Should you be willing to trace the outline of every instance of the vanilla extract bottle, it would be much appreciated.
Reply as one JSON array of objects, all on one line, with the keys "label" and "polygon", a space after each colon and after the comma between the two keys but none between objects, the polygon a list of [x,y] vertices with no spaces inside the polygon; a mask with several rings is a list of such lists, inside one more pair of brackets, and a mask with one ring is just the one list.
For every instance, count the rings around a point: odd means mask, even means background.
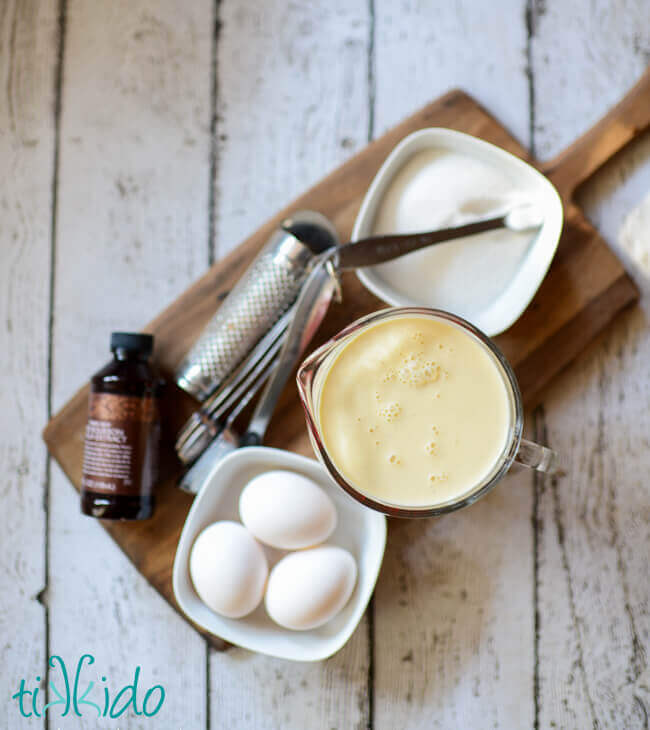
[{"label": "vanilla extract bottle", "polygon": [[160,432],[159,402],[162,382],[152,368],[149,359],[153,350],[153,336],[148,334],[113,332],[110,343],[114,358],[111,362],[92,376],[91,380],[84,448],[83,472],[81,490],[81,510],[84,514],[104,519],[137,520],[149,518],[153,513],[155,503],[154,486],[157,479]]}]

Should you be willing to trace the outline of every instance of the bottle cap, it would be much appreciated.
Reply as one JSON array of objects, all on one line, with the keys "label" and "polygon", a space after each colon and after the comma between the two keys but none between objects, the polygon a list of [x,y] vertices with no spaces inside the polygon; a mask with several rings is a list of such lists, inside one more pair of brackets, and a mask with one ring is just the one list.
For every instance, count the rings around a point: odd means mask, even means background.
[{"label": "bottle cap", "polygon": [[146,356],[150,355],[153,349],[154,337],[150,334],[133,333],[123,332],[113,332],[111,335],[110,346],[111,350],[122,349],[131,352],[136,352]]}]

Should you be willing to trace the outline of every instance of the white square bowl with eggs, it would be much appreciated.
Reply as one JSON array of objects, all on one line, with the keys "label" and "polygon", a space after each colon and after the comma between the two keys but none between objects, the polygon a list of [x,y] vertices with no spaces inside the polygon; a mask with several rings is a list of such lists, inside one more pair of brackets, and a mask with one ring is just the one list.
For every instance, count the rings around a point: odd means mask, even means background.
[{"label": "white square bowl with eggs", "polygon": [[[285,451],[266,447],[245,447],[235,451],[216,464],[201,488],[188,515],[178,544],[173,570],[173,589],[180,608],[193,622],[212,634],[240,647],[275,657],[299,661],[316,661],[325,659],[343,647],[359,623],[374,589],[384,554],[386,535],[386,520],[384,516],[365,507],[354,500],[336,485],[322,465],[315,460]],[[239,521],[239,500],[242,489],[255,477],[270,470],[290,470],[311,479],[326,492],[336,507],[339,522],[326,543],[347,549],[355,559],[357,566],[357,581],[350,599],[340,612],[327,623],[315,629],[300,631],[287,629],[273,622],[266,612],[263,601],[253,612],[243,618],[231,619],[215,613],[200,599],[193,585],[189,569],[190,552],[197,537],[209,524],[223,520]],[[271,569],[288,552],[262,545]]]}]

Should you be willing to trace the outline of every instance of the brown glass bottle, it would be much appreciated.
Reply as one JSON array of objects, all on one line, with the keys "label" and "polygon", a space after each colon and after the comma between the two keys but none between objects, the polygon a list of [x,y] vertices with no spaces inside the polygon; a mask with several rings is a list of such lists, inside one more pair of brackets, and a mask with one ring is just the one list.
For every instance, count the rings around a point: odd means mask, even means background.
[{"label": "brown glass bottle", "polygon": [[159,400],[161,382],[152,369],[148,360],[153,348],[153,336],[149,335],[116,332],[111,335],[112,361],[92,377],[86,429],[81,497],[81,511],[85,514],[104,519],[140,520],[151,517],[155,501],[153,490],[157,475],[158,453],[160,433]]}]

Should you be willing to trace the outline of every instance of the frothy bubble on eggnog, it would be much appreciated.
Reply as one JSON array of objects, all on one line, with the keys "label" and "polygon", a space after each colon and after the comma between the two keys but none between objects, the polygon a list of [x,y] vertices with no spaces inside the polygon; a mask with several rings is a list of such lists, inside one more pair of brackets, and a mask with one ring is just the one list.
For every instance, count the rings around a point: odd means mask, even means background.
[{"label": "frothy bubble on eggnog", "polygon": [[508,442],[511,420],[510,396],[502,375],[490,352],[466,331],[434,317],[413,315],[395,317],[367,327],[346,344],[331,365],[324,379],[319,402],[319,419],[324,446],[339,471],[354,486],[368,496],[390,504],[407,507],[435,506],[466,495],[485,480],[500,459]]}]

